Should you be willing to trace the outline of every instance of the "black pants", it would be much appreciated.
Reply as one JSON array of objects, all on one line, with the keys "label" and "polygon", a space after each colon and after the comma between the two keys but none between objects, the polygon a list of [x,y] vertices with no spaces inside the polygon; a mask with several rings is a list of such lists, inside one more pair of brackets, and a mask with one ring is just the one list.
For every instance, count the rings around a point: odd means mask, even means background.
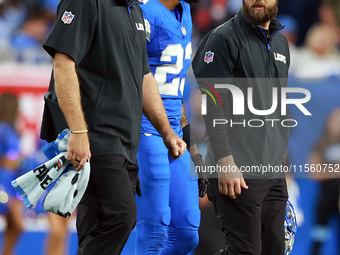
[{"label": "black pants", "polygon": [[77,209],[77,229],[79,249],[77,255],[116,255],[120,254],[135,224],[137,212],[134,195],[134,190],[138,172],[138,166],[129,163],[125,157],[121,155],[105,155],[101,156],[95,156],[91,158],[91,171],[89,183],[86,191]]},{"label": "black pants", "polygon": [[285,250],[284,235],[284,229],[285,209],[288,196],[285,178],[280,178],[271,180],[246,180],[249,190],[242,190],[242,194],[234,200],[220,194],[218,190],[218,179],[211,179],[210,195],[212,198],[217,216],[220,222],[225,238],[227,246],[226,250],[226,254],[231,255],[284,255]]}]

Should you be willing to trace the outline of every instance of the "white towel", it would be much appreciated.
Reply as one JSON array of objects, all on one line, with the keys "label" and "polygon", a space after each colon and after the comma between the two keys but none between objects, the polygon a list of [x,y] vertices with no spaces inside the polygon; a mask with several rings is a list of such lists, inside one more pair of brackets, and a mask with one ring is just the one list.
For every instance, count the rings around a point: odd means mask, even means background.
[{"label": "white towel", "polygon": [[19,177],[11,183],[15,189],[23,198],[26,206],[31,209],[34,205],[35,206],[39,199],[43,194],[48,186],[54,182],[62,174],[65,169],[69,164],[66,158],[67,153],[63,152],[56,156],[50,160],[31,171]]},{"label": "white towel", "polygon": [[88,183],[90,171],[90,164],[87,162],[82,170],[78,172],[75,169],[75,167],[71,167],[67,172],[61,175],[52,189],[44,198],[43,207],[46,211],[52,212],[61,216],[68,218],[76,208],[82,197],[85,192]]},{"label": "white towel", "polygon": [[55,141],[50,143],[42,148],[43,151],[50,160],[44,164],[29,172],[13,181],[12,180],[12,185],[19,193],[23,198],[27,207],[31,208],[36,205],[37,201],[42,195],[48,186],[55,182],[54,186],[47,194],[44,199],[43,206],[45,210],[67,218],[71,215],[80,201],[86,189],[88,183],[90,172],[90,163],[86,162],[85,166],[81,171],[77,172],[73,166],[66,160],[68,140],[70,136],[70,129],[65,129],[58,137]]}]

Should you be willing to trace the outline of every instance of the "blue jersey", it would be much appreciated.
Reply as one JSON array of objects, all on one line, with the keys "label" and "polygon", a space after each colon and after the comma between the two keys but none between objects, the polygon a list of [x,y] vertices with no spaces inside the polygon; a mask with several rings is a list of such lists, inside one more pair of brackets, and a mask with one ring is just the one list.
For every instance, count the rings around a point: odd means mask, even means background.
[{"label": "blue jersey", "polygon": [[[145,23],[145,29],[147,37],[147,50],[151,72],[153,74],[158,86],[168,118],[172,127],[177,134],[181,133],[180,121],[186,73],[191,63],[192,53],[191,41],[192,31],[192,23],[189,4],[183,1],[179,1],[183,11],[180,18],[178,12],[168,10],[164,5],[157,0],[149,0],[147,3],[141,6],[144,15]],[[159,134],[147,118],[143,115],[141,133]]]},{"label": "blue jersey", "polygon": [[[7,158],[15,161],[18,157],[19,149],[19,136],[13,127],[5,122],[0,121],[0,160],[3,158]],[[14,189],[11,185],[11,181],[13,181],[16,177],[15,173],[7,169],[0,165],[0,192],[4,194],[6,200],[6,193],[8,198],[15,197],[16,193]],[[8,210],[8,205],[7,200],[4,204],[0,202],[0,214],[6,214]]]},{"label": "blue jersey", "polygon": [[19,144],[20,140],[19,136],[14,128],[10,125],[5,122],[0,122],[0,158],[8,158],[12,160],[16,160],[18,156],[19,150]]}]

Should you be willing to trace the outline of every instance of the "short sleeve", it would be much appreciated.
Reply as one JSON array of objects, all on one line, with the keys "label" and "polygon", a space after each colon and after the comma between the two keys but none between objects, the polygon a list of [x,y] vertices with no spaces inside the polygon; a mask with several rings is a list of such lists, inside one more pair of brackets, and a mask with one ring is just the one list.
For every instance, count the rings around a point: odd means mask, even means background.
[{"label": "short sleeve", "polygon": [[63,53],[71,57],[75,62],[78,65],[87,53],[92,42],[96,27],[97,21],[97,9],[95,3],[91,0],[63,0],[58,8],[57,20],[52,30],[46,40],[43,47],[53,58],[56,51]]},{"label": "short sleeve", "polygon": [[146,46],[143,53],[144,54],[143,59],[144,71],[144,75],[150,73],[150,68],[149,64],[148,57],[146,49]]}]

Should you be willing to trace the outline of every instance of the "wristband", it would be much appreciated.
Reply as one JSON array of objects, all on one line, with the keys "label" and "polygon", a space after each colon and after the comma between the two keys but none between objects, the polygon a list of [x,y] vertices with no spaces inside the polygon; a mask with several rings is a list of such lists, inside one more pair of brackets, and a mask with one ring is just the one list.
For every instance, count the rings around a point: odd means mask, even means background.
[{"label": "wristband", "polygon": [[201,154],[197,154],[197,155],[191,157],[192,160],[195,166],[200,166],[204,165],[203,158],[202,160],[202,156]]},{"label": "wristband", "polygon": [[82,130],[78,131],[71,131],[72,134],[79,134],[88,133],[88,130]]},{"label": "wristband", "polygon": [[196,144],[197,142],[194,135],[190,133],[190,126],[188,123],[183,129],[182,127],[183,135],[183,141],[187,144],[187,148],[190,148],[191,146]]}]

